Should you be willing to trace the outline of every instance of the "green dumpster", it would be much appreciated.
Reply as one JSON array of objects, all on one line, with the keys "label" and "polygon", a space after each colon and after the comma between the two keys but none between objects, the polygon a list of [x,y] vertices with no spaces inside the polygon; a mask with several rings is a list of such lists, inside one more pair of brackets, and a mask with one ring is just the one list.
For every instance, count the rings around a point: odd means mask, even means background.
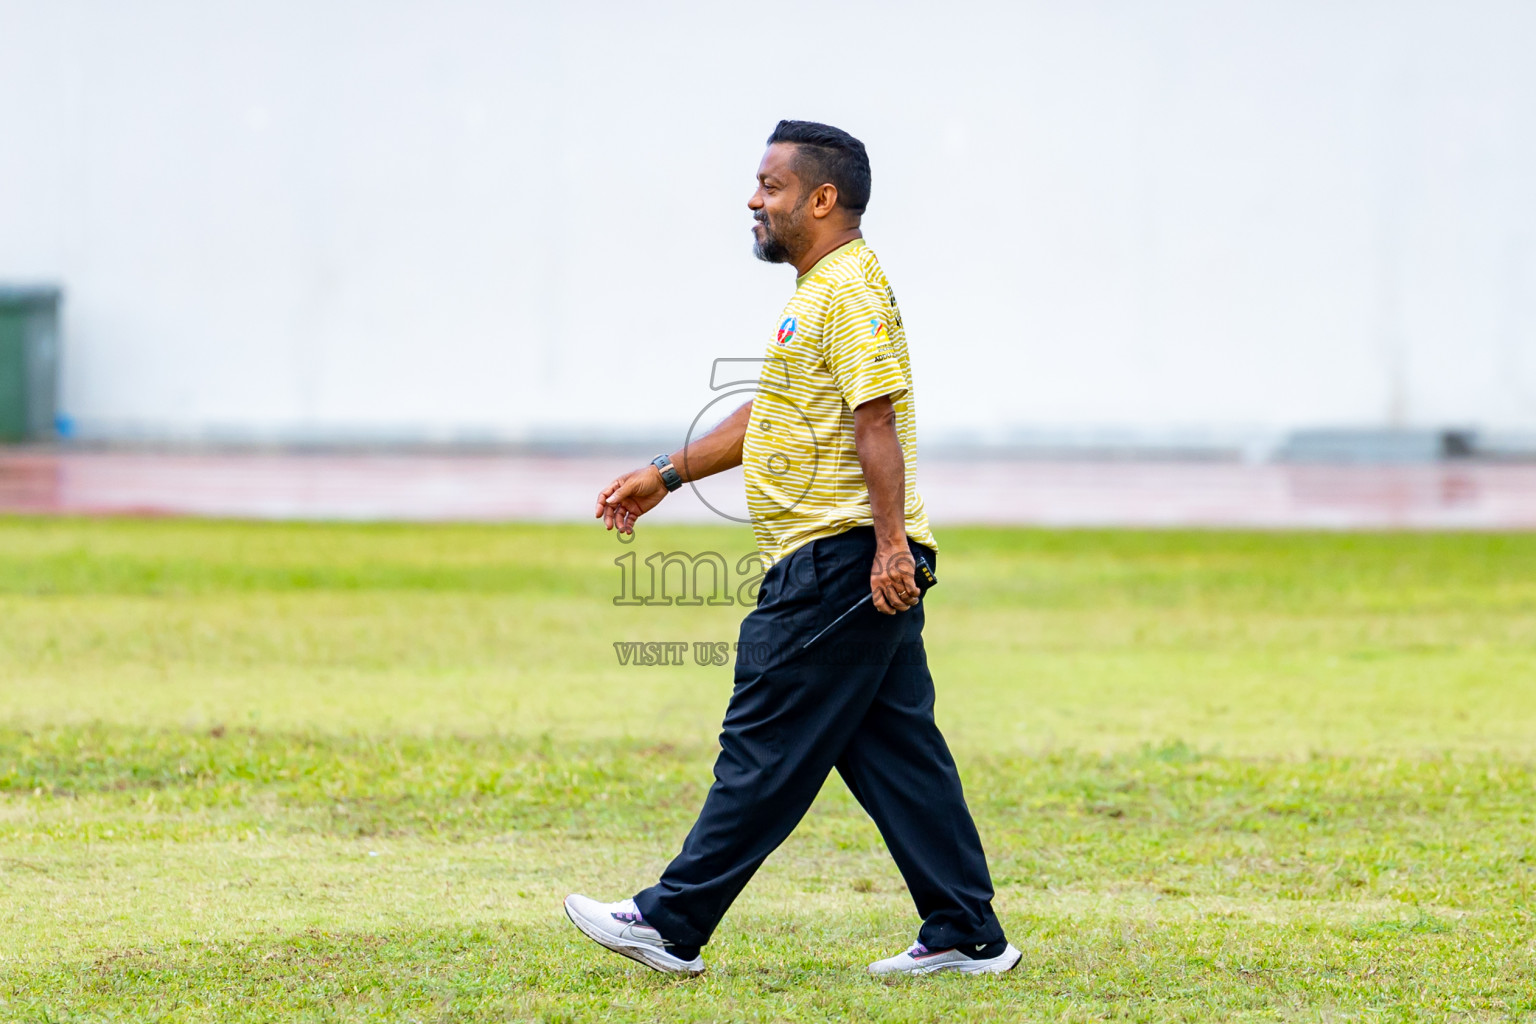
[{"label": "green dumpster", "polygon": [[58,365],[58,319],[60,292],[53,288],[11,288],[0,286],[0,442],[47,440],[55,436]]}]

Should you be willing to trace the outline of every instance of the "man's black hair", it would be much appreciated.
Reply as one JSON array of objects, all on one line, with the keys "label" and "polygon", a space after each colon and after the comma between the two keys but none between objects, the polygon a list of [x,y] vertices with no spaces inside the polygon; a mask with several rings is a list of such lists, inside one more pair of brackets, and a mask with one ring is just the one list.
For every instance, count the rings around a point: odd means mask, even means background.
[{"label": "man's black hair", "polygon": [[838,204],[854,215],[862,215],[868,205],[871,188],[871,170],[864,144],[846,132],[822,123],[782,119],[767,140],[767,144],[788,143],[798,146],[795,169],[807,190],[828,182],[837,188]]}]

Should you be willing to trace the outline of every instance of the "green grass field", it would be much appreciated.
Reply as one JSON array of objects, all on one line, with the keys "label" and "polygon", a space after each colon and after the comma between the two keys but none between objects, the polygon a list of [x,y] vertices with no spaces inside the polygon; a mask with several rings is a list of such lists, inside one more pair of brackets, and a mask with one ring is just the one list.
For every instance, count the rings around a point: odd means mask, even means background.
[{"label": "green grass field", "polygon": [[583,526],[425,527],[8,519],[0,533],[0,1021],[1536,1020],[1536,536],[1361,535],[945,530],[927,632],[940,709],[991,858],[999,911],[1025,961],[1004,978],[874,981],[861,967],[906,945],[919,924],[878,836],[835,777],[795,836],[768,863],[707,948],[705,977],[673,981],[600,950],[574,933],[559,908],[567,891],[618,899],[649,883],[679,844],[706,789],[729,668],[620,666],[615,641],[733,641],[742,607],[616,607],[622,555],[711,549],[734,561],[751,549],[745,533],[722,529],[644,529],[632,548]]}]

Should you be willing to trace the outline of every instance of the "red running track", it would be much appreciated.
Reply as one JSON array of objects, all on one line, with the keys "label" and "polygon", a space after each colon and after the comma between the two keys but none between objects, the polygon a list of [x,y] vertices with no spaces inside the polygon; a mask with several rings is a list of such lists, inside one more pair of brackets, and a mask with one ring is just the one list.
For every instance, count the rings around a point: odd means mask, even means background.
[{"label": "red running track", "polygon": [[[934,522],[1066,526],[1238,527],[1357,529],[1536,529],[1536,465],[1463,462],[1403,465],[1299,465],[1219,463],[1033,461],[996,459],[923,462],[919,483]],[[188,515],[243,518],[431,521],[578,520],[590,517],[596,493],[612,476],[635,465],[633,458],[470,455],[48,453],[0,451],[0,513],[75,515]],[[716,514],[687,489],[657,509],[656,521],[719,521]],[[731,483],[713,482],[710,498],[729,512]]]}]

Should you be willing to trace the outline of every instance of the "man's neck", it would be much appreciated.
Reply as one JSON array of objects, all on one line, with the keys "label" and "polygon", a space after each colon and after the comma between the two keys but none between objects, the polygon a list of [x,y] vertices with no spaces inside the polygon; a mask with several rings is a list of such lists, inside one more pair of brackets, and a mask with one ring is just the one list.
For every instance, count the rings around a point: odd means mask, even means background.
[{"label": "man's neck", "polygon": [[798,276],[803,277],[822,259],[831,252],[853,241],[863,237],[860,227],[851,227],[827,236],[811,248],[802,256],[793,262]]}]

